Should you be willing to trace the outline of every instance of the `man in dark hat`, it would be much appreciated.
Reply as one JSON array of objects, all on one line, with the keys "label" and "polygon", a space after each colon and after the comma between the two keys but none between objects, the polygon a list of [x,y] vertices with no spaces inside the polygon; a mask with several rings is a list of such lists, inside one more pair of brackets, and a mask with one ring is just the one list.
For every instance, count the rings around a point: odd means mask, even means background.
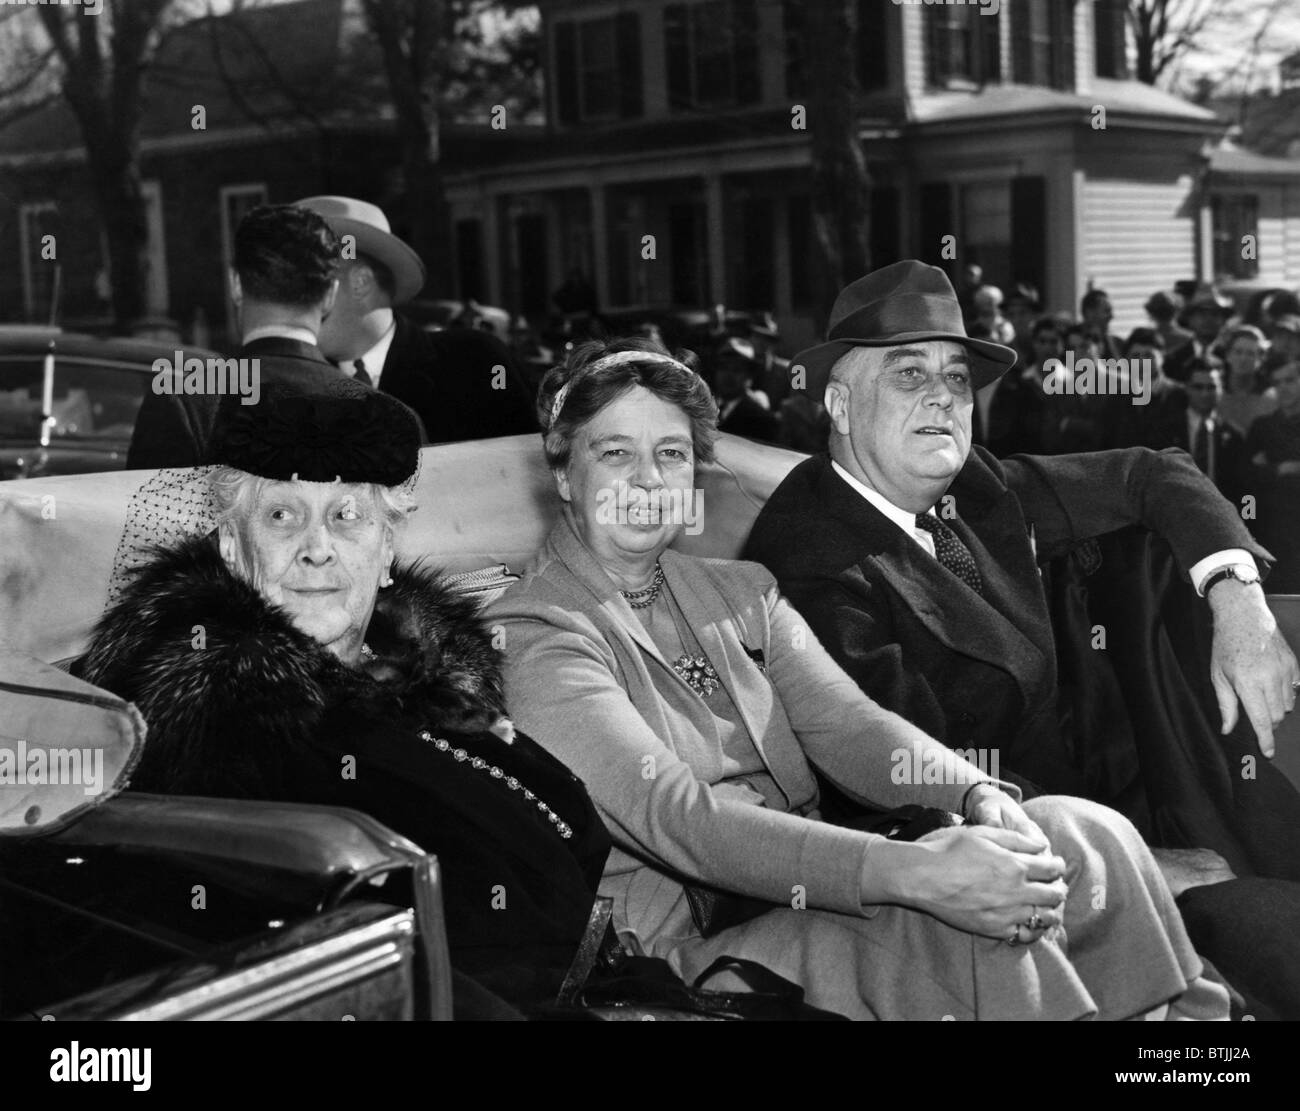
[{"label": "man in dark hat", "polygon": [[714,346],[706,366],[711,375],[719,409],[718,430],[754,440],[770,443],[776,442],[780,427],[775,416],[750,393],[751,382],[762,366],[752,344],[742,339],[727,337]]},{"label": "man in dark hat", "polygon": [[[339,369],[328,361],[317,346],[317,336],[335,301],[341,244],[324,219],[301,207],[283,205],[258,207],[246,214],[236,229],[231,287],[242,343],[234,358],[249,360],[257,376],[259,391],[282,381],[309,387],[342,377]],[[223,394],[175,391],[147,393],[134,429],[126,469],[193,466],[205,462],[212,428]]]},{"label": "man in dark hat", "polygon": [[[1214,615],[1212,683],[1226,729],[1237,724],[1239,698],[1258,739],[1257,779],[1243,787],[1228,739],[1216,737],[1207,689],[1163,723],[1168,733],[1140,738],[1144,745],[1162,744],[1159,760],[1181,760],[1188,792],[1215,765],[1228,801],[1216,810],[1202,797],[1176,798],[1152,820],[1131,797],[1100,798],[1154,831],[1156,842],[1188,850],[1211,845],[1243,872],[1300,875],[1293,847],[1300,830],[1300,800],[1285,778],[1258,755],[1273,755],[1272,728],[1293,705],[1300,668],[1267,609],[1255,562],[1268,556],[1186,453],[1136,449],[998,461],[970,441],[974,392],[1008,370],[1015,353],[997,344],[968,338],[949,280],[940,269],[907,260],[871,274],[842,291],[832,311],[828,341],[797,356],[809,393],[823,393],[833,425],[829,452],[798,465],[775,491],[756,521],[744,556],[764,563],[837,661],[870,696],[954,748],[997,753],[1003,777],[1018,779],[1027,790],[1098,796],[1097,751],[1113,762],[1133,761],[1133,753],[1115,753],[1111,727],[1123,736],[1128,723],[1102,721],[1094,732],[1063,719],[1053,619],[1037,559],[1066,553],[1092,538],[1138,524],[1164,538]],[[1231,876],[1212,855],[1165,856],[1163,862],[1176,891]],[[1159,797],[1169,790],[1154,775],[1128,791]],[[1178,726],[1199,716],[1209,722],[1197,738],[1181,736]],[[1210,839],[1227,824],[1235,836]],[[1207,750],[1186,756],[1199,740]]]},{"label": "man in dark hat", "polygon": [[1144,305],[1144,309],[1152,321],[1155,330],[1161,338],[1166,357],[1170,356],[1191,341],[1192,333],[1178,325],[1175,318],[1178,314],[1178,304],[1173,294],[1163,290],[1158,290],[1151,295]]},{"label": "man in dark hat", "polygon": [[1177,382],[1186,382],[1192,360],[1202,360],[1212,353],[1212,348],[1232,312],[1232,302],[1209,283],[1199,283],[1182,312],[1181,324],[1192,331],[1192,339],[1167,358],[1164,370],[1167,376]]},{"label": "man in dark hat", "polygon": [[416,252],[393,233],[380,207],[348,196],[319,196],[302,199],[298,204],[322,216],[346,243],[337,300],[321,332],[321,349],[345,371],[406,403],[421,418],[428,444],[537,432],[532,394],[518,371],[510,351],[501,340],[481,329],[466,326],[430,333],[394,309],[414,298],[425,282],[425,268]]},{"label": "man in dark hat", "polygon": [[1104,533],[1139,523],[1167,540],[1198,593],[1207,594],[1216,622],[1214,687],[1226,724],[1235,724],[1239,698],[1267,756],[1272,754],[1272,727],[1281,716],[1271,706],[1293,705],[1300,669],[1267,612],[1256,563],[1268,556],[1185,453],[1131,449],[1052,458],[1022,457],[999,462],[970,442],[974,390],[997,380],[1014,363],[1014,351],[992,342],[967,338],[949,280],[940,269],[906,260],[870,274],[842,291],[833,310],[828,341],[797,356],[809,394],[823,393],[833,424],[829,452],[797,466],[772,495],[754,526],[746,555],[766,563],[840,661],[868,692],[943,740],[1000,746],[1013,771],[1054,790],[1070,787],[1055,710],[1055,656],[1030,525],[1041,553],[1054,553]]}]

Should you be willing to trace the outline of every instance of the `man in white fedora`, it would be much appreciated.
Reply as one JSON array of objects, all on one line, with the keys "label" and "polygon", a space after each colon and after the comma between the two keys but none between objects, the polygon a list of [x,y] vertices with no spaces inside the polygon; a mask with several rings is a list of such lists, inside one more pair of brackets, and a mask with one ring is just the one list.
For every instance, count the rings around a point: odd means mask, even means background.
[{"label": "man in white fedora", "polygon": [[377,205],[343,196],[313,196],[295,203],[322,216],[344,243],[338,296],[319,336],[321,350],[343,370],[398,398],[416,411],[424,425],[427,444],[537,432],[533,398],[517,372],[508,348],[493,336],[475,329],[451,329],[431,334],[393,309],[413,299],[425,283],[425,267],[414,250],[391,232],[387,218]]}]

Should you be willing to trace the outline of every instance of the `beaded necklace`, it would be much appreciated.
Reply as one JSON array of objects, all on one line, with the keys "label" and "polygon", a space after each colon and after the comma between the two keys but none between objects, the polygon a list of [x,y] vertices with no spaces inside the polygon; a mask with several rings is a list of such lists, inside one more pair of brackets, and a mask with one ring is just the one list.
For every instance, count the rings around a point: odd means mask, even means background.
[{"label": "beaded necklace", "polygon": [[664,581],[664,574],[660,565],[656,562],[656,568],[651,584],[647,587],[637,591],[618,591],[633,609],[644,609],[654,604],[657,600]]},{"label": "beaded necklace", "polygon": [[488,763],[485,759],[475,756],[471,757],[464,748],[453,748],[449,741],[443,738],[436,738],[425,729],[419,733],[420,739],[431,744],[441,752],[448,753],[458,762],[468,761],[473,769],[486,771],[492,778],[502,781],[512,791],[521,791],[526,800],[534,803],[563,839],[570,839],[573,834],[572,828],[531,791],[524,787],[516,777],[507,775],[500,767]]}]

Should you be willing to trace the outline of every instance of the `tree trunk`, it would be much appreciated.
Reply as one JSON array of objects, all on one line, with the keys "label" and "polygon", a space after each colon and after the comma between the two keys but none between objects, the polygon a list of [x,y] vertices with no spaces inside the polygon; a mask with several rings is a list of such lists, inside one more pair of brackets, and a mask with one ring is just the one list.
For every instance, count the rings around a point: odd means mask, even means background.
[{"label": "tree trunk", "polygon": [[[812,143],[812,214],[825,288],[832,294],[869,271],[869,223],[871,182],[857,128],[855,58],[856,6],[853,0],[828,0],[807,5],[804,12],[807,39],[804,57],[808,59],[809,121]],[[829,309],[830,297],[818,299]]]},{"label": "tree trunk", "polygon": [[102,41],[97,21],[73,14],[66,19],[62,8],[39,7],[38,15],[65,70],[61,90],[81,130],[100,219],[108,242],[108,269],[112,290],[113,329],[120,334],[129,334],[145,312],[148,265],[148,231],[138,163],[142,81],[150,61],[150,43],[171,0],[134,0],[115,9],[111,37]]},{"label": "tree trunk", "polygon": [[95,196],[107,242],[114,333],[128,336],[147,311],[148,234],[145,204],[136,157],[130,150],[97,150],[92,147],[88,152]]},{"label": "tree trunk", "polygon": [[365,0],[366,19],[380,46],[402,146],[402,157],[409,242],[426,263],[428,278],[423,292],[426,297],[446,296],[452,287],[450,239],[440,160],[439,112],[435,94],[431,92],[437,78],[438,50],[446,30],[447,13],[441,0],[421,0],[410,6],[402,0]]},{"label": "tree trunk", "polygon": [[449,231],[449,215],[443,189],[443,177],[440,159],[432,155],[427,137],[422,141],[418,135],[403,135],[403,170],[409,243],[426,263],[428,277],[421,295],[428,298],[451,297],[454,284],[449,262],[452,256]]}]

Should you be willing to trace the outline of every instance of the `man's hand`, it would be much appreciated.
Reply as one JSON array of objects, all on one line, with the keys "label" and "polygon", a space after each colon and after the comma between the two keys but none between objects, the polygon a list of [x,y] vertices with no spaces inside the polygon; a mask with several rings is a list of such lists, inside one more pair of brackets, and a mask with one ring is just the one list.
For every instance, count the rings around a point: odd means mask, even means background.
[{"label": "man's hand", "polygon": [[1227,735],[1238,724],[1238,698],[1254,728],[1262,753],[1271,759],[1275,752],[1273,729],[1296,704],[1296,684],[1300,682],[1300,663],[1282,637],[1259,584],[1246,584],[1226,579],[1213,586],[1207,595],[1214,618],[1211,677],[1222,718],[1222,734]]},{"label": "man's hand", "polygon": [[1189,888],[1225,882],[1236,878],[1226,860],[1217,853],[1208,849],[1175,849],[1153,848],[1152,853],[1172,894],[1176,898]]},{"label": "man's hand", "polygon": [[968,824],[1012,830],[1038,842],[1044,852],[1051,850],[1049,840],[1043,832],[1012,797],[998,789],[977,787],[972,793],[972,800],[969,807]]}]

